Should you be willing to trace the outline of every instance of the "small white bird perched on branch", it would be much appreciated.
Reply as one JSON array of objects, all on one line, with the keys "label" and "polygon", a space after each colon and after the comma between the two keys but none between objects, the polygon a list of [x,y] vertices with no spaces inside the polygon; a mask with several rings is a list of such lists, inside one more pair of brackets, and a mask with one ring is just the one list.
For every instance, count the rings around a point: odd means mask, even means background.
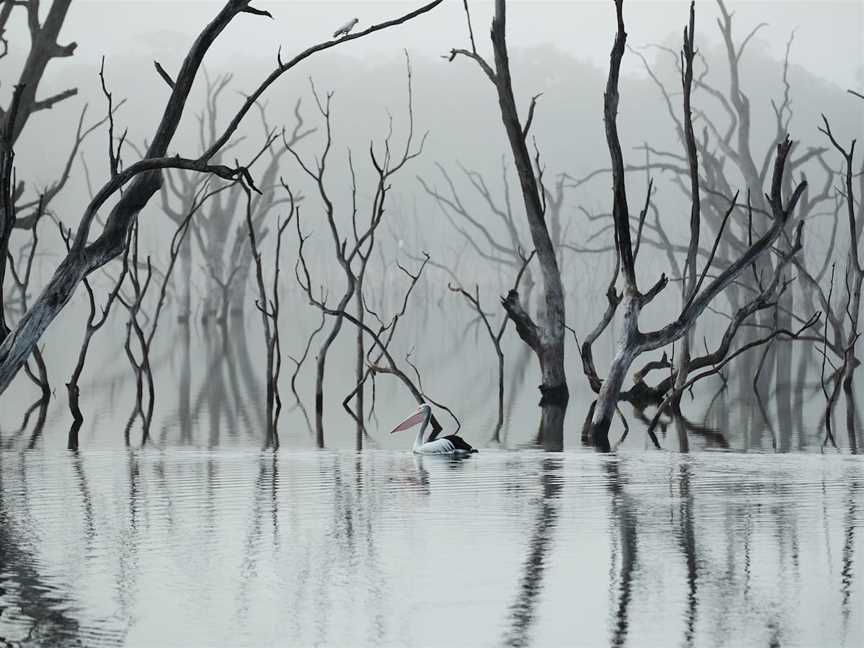
[{"label": "small white bird perched on branch", "polygon": [[347,35],[359,21],[357,18],[353,18],[342,26],[333,34],[333,38],[337,38],[341,35]]}]

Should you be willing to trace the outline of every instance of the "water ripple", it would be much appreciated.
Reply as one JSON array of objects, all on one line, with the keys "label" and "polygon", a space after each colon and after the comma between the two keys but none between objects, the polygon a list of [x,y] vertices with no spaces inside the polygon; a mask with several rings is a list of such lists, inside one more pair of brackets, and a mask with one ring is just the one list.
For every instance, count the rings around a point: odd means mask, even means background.
[{"label": "water ripple", "polygon": [[858,558],[862,549],[864,462],[860,457],[735,455],[726,453],[601,455],[489,451],[462,463],[384,451],[362,453],[186,450],[57,454],[40,451],[0,454],[0,646],[204,646],[219,645],[364,646],[753,645],[862,645],[864,635]]}]

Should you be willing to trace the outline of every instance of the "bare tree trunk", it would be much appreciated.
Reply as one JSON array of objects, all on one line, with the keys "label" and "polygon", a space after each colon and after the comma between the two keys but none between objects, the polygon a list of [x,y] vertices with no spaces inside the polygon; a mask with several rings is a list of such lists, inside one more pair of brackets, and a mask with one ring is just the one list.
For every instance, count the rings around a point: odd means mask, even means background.
[{"label": "bare tree trunk", "polygon": [[617,406],[620,393],[629,370],[636,356],[635,337],[638,333],[638,317],[640,310],[638,303],[638,296],[624,296],[625,313],[622,333],[618,341],[617,350],[608,373],[604,379],[599,393],[591,422],[591,443],[601,451],[608,452],[611,448],[608,435],[612,420]]},{"label": "bare tree trunk", "polygon": [[249,280],[249,271],[251,264],[251,256],[247,262],[245,256],[233,284],[231,296],[230,316],[239,318],[244,316],[245,309],[247,288]]},{"label": "bare tree trunk", "polygon": [[[695,17],[691,6],[691,19],[689,28],[685,28],[684,39],[681,55],[684,71],[682,80],[683,88],[684,137],[689,169],[691,201],[690,226],[690,236],[684,270],[685,274],[682,289],[682,311],[686,308],[687,304],[695,295],[697,288],[697,260],[701,229],[701,200],[698,167],[699,162],[692,119],[692,108],[693,60],[695,56],[695,49],[693,45]],[[687,380],[690,367],[691,352],[690,347],[692,333],[688,330],[682,337],[677,362],[675,389],[681,391]],[[689,451],[688,431],[680,416],[676,416],[676,428],[680,452]],[[680,414],[680,396],[673,404],[673,411]]]},{"label": "bare tree trunk", "polygon": [[[772,446],[776,447],[772,423],[768,418],[770,412],[763,413],[762,409],[758,407],[745,407],[748,415],[747,429],[750,436],[749,447],[756,450],[761,449],[765,440],[766,431],[770,433]],[[759,393],[764,394],[771,394],[773,379],[776,375],[778,354],[774,344],[767,350],[757,382]],[[759,313],[756,318],[756,327],[752,327],[752,330],[745,330],[742,339],[742,343],[747,343],[758,338],[757,330],[769,330],[778,324],[772,314]],[[767,264],[760,263],[756,267],[766,274],[772,271]],[[742,382],[745,378],[750,379],[750,374],[745,374],[741,371]]]},{"label": "bare tree trunk", "polygon": [[[676,365],[677,363],[675,382],[674,386],[676,390],[683,390],[683,387],[687,381],[691,356],[690,351],[690,339],[691,335],[689,331],[681,339],[681,344],[677,354]],[[675,416],[675,424],[678,441],[678,448],[680,452],[685,452],[689,451],[689,446],[688,429],[684,424],[680,416]],[[672,406],[676,413],[680,413],[680,396]]]},{"label": "bare tree trunk", "polygon": [[497,76],[496,88],[498,92],[502,121],[507,133],[519,177],[530,232],[540,266],[543,280],[545,311],[538,342],[534,350],[538,355],[541,372],[541,430],[545,447],[558,448],[563,447],[563,420],[569,398],[564,365],[565,304],[563,287],[555,253],[545,221],[541,199],[526,142],[527,127],[524,131],[519,119],[512,88],[505,34],[505,0],[496,0],[496,14],[492,28],[492,38]]},{"label": "bare tree trunk", "polygon": [[[782,452],[789,452],[792,444],[792,436],[794,424],[792,398],[792,385],[793,347],[789,346],[776,354],[775,377],[774,390],[777,412],[778,450]],[[777,309],[776,327],[790,329],[793,325],[792,316],[794,305],[794,298],[790,289],[786,298],[781,300],[782,307]]]},{"label": "bare tree trunk", "polygon": [[[853,453],[857,453],[859,447],[858,440],[858,433],[856,423],[856,406],[853,386],[854,374],[859,362],[856,356],[855,351],[859,334],[858,327],[861,306],[862,288],[864,281],[864,274],[859,265],[853,279],[849,297],[850,342],[848,344],[847,357],[843,373],[843,387],[846,403],[846,419],[849,448]],[[853,200],[850,193],[848,200]],[[857,255],[857,249],[853,252]]]},{"label": "bare tree trunk", "polygon": [[218,320],[220,297],[220,287],[214,276],[221,276],[221,263],[219,266],[213,265],[208,267],[209,272],[206,278],[206,285],[201,316],[202,323],[207,324],[212,320]]},{"label": "bare tree trunk", "polygon": [[[325,439],[323,423],[324,401],[324,381],[327,355],[332,344],[340,332],[342,325],[342,317],[337,316],[330,332],[321,344],[316,360],[315,401],[315,424],[316,446],[322,449],[325,445]],[[337,310],[342,311],[352,295],[348,294],[339,303]]]},{"label": "bare tree trunk", "polygon": [[[496,349],[496,353],[498,360],[498,396],[497,419],[493,435],[493,439],[496,443],[500,443],[500,434],[504,421],[504,356],[499,344]],[[542,423],[541,430],[545,427]]]},{"label": "bare tree trunk", "polygon": [[511,290],[503,301],[509,317],[514,321],[519,335],[532,349],[538,357],[541,371],[541,422],[540,433],[544,446],[551,448],[563,448],[563,421],[569,398],[564,365],[565,297],[555,250],[546,224],[544,203],[541,197],[542,188],[534,172],[527,142],[537,96],[532,99],[524,126],[520,120],[513,91],[506,40],[506,0],[496,0],[491,32],[495,69],[491,68],[472,46],[472,51],[454,49],[451,53],[451,61],[458,53],[476,61],[495,87],[497,93],[501,119],[506,132],[517,171],[529,230],[541,269],[543,289],[542,317],[536,325],[522,304],[517,290]]},{"label": "bare tree trunk", "polygon": [[[193,440],[192,433],[193,421],[191,403],[191,385],[192,381],[191,366],[191,335],[190,326],[183,326],[180,331],[182,349],[178,396],[178,413],[181,445],[191,445]],[[240,333],[245,336],[245,330]]]},{"label": "bare tree trunk", "polygon": [[805,449],[805,441],[808,431],[805,427],[804,405],[806,401],[805,394],[807,382],[809,359],[809,354],[802,352],[799,357],[797,374],[795,382],[793,404],[794,402],[793,418],[798,437],[796,445],[799,452]]},{"label": "bare tree trunk", "polygon": [[[356,329],[355,382],[359,387],[355,396],[355,411],[357,415],[355,444],[358,451],[363,450],[363,443],[364,427],[363,423],[365,410],[364,395],[365,352],[364,345],[364,331],[359,325]],[[363,282],[364,278],[362,272],[358,278],[355,300],[357,319],[361,324],[365,322],[365,309],[362,296]]]},{"label": "bare tree trunk", "polygon": [[179,294],[177,319],[180,324],[188,324],[191,317],[191,287],[192,265],[192,250],[191,241],[187,238],[181,243],[180,256],[180,270],[181,274]]},{"label": "bare tree trunk", "polygon": [[[460,287],[448,286],[451,291],[461,294],[467,302],[471,305],[482,322],[489,336],[498,360],[498,389],[497,420],[492,439],[496,443],[500,443],[500,434],[504,420],[504,357],[501,341],[509,321],[509,314],[505,313],[496,333],[492,328],[489,318],[480,303],[479,285],[475,284],[475,289],[473,294]],[[563,420],[566,409],[553,405],[544,405],[543,412],[549,411],[547,415],[541,413],[541,421],[537,442],[548,446],[549,450],[563,450],[563,438],[554,435],[550,439],[544,434],[546,430],[552,430],[563,429]],[[522,255],[522,264],[516,276],[511,292],[517,291],[530,263],[534,256],[534,251],[526,257]],[[555,364],[551,363],[541,364],[541,368],[549,366],[554,368]],[[553,375],[549,380],[555,380]],[[528,348],[522,347],[526,352]]]},{"label": "bare tree trunk", "polygon": [[859,447],[857,434],[856,413],[857,413],[853,383],[855,369],[854,362],[849,365],[843,381],[843,389],[846,401],[846,415],[847,433],[850,451],[854,454],[858,452]]}]

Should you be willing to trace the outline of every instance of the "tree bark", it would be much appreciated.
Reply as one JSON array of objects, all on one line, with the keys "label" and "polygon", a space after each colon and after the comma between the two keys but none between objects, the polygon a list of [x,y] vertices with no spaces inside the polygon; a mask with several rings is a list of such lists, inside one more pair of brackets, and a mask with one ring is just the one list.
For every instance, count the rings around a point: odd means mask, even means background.
[{"label": "tree bark", "polygon": [[[325,448],[325,440],[323,419],[324,407],[324,381],[327,355],[332,344],[340,332],[343,320],[342,316],[337,316],[330,332],[321,345],[316,361],[315,400],[315,423],[316,445],[320,448]],[[336,310],[343,312],[352,295],[350,292],[345,294],[339,303]]]},{"label": "tree bark", "polygon": [[491,78],[496,88],[502,122],[507,135],[519,179],[529,230],[541,269],[544,290],[543,299],[545,308],[539,326],[534,323],[519,301],[519,293],[513,290],[503,302],[521,337],[532,349],[538,357],[541,373],[541,425],[540,434],[545,447],[560,449],[563,445],[563,420],[569,399],[564,363],[565,307],[564,292],[554,247],[547,227],[539,188],[526,142],[527,131],[520,122],[513,92],[506,41],[506,0],[496,0],[496,12],[492,22],[491,37],[494,52],[495,72]]},{"label": "tree bark", "polygon": [[630,368],[638,353],[636,346],[638,339],[638,319],[641,308],[638,295],[624,295],[624,316],[623,329],[617,345],[617,350],[608,373],[603,382],[596,403],[591,421],[591,442],[599,450],[605,452],[610,451],[609,431],[623,385]]}]

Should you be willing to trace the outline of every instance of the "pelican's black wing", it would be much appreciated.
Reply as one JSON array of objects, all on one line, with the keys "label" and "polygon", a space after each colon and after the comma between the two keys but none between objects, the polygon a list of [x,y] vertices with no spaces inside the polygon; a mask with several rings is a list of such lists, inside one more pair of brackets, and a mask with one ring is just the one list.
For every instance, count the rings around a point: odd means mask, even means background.
[{"label": "pelican's black wing", "polygon": [[479,452],[463,439],[457,435],[454,434],[443,437],[445,439],[451,442],[456,450],[461,450],[470,453],[475,453]]}]

